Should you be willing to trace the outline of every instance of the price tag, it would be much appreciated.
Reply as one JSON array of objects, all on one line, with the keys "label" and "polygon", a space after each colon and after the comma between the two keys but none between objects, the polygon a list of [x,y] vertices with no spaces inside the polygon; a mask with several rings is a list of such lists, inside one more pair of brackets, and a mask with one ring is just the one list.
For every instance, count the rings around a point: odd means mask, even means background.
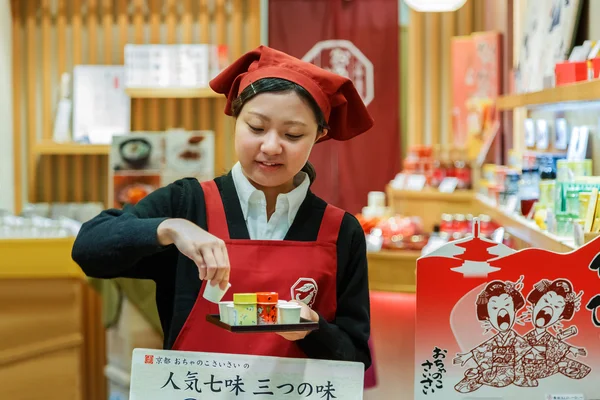
[{"label": "price tag", "polygon": [[407,177],[406,185],[406,189],[408,190],[415,191],[419,191],[423,190],[424,187],[426,182],[426,179],[424,175],[411,175]]},{"label": "price tag", "polygon": [[450,177],[448,178],[444,178],[440,184],[438,190],[443,193],[453,193],[456,189],[458,185],[458,179],[454,177]]}]

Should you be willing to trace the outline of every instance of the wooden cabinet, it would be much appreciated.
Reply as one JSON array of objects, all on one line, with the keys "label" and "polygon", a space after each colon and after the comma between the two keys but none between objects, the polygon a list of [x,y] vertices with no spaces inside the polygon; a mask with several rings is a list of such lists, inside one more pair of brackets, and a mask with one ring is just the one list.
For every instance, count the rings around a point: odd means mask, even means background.
[{"label": "wooden cabinet", "polygon": [[105,400],[107,396],[104,376],[105,350],[100,298],[88,284],[77,266],[69,257],[73,239],[47,240],[0,240],[0,252],[2,259],[0,266],[0,383],[0,399],[16,399]]},{"label": "wooden cabinet", "polygon": [[419,251],[408,251],[404,250],[392,251],[384,251],[368,253],[369,279],[369,289],[372,291],[397,292],[414,293],[416,290],[416,262],[421,254]]}]

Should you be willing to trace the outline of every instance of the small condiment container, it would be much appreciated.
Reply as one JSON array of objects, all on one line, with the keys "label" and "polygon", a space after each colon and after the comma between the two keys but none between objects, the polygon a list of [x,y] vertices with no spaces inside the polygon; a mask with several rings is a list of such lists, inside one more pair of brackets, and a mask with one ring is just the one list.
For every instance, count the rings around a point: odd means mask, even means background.
[{"label": "small condiment container", "polygon": [[230,325],[234,325],[229,322],[227,306],[231,304],[233,307],[233,301],[221,301],[218,303],[219,307],[219,313],[220,321]]},{"label": "small condiment container", "polygon": [[279,299],[277,303],[277,317],[278,323],[281,323],[281,313],[279,309],[279,305],[283,304],[287,304],[288,302],[289,301]]},{"label": "small condiment container", "polygon": [[236,317],[236,313],[233,302],[232,300],[230,303],[226,305],[226,318],[227,322],[225,322],[232,326],[238,325],[237,324]]},{"label": "small condiment container", "polygon": [[257,325],[257,297],[256,293],[235,293],[233,296],[234,307],[235,313],[235,325]]},{"label": "small condiment container", "polygon": [[274,292],[261,292],[257,294],[257,319],[258,325],[276,324],[278,312],[277,313],[278,293]]},{"label": "small condiment container", "polygon": [[290,302],[283,304],[278,304],[277,306],[279,311],[280,319],[280,324],[296,324],[300,323],[300,319],[301,311],[302,307],[295,303]]}]

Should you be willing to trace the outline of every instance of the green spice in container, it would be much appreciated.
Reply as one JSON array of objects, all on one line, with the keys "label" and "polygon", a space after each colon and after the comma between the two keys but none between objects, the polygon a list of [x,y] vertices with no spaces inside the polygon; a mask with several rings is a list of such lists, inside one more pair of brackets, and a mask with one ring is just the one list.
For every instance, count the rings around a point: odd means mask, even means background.
[{"label": "green spice in container", "polygon": [[256,293],[235,293],[233,296],[235,321],[231,321],[236,325],[257,325],[257,297]]}]

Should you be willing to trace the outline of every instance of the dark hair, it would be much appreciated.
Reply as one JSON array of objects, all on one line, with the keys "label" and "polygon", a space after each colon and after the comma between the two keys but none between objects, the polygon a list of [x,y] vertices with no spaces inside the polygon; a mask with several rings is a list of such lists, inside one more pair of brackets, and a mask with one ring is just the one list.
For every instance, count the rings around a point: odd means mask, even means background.
[{"label": "dark hair", "polygon": [[507,294],[512,298],[514,306],[515,313],[523,307],[525,303],[523,295],[511,285],[507,285],[506,282],[498,281],[493,281],[486,286],[486,288],[479,295],[476,305],[476,309],[478,320],[483,321],[489,318],[489,314],[487,306],[488,302],[491,297]]},{"label": "dark hair", "polygon": [[[534,307],[547,292],[553,291],[558,295],[565,299],[565,306],[560,318],[566,320],[571,320],[574,314],[576,306],[575,303],[575,295],[572,284],[568,280],[562,279],[558,279],[554,281],[543,280],[534,285],[534,289],[528,294],[527,301],[530,302]],[[573,300],[569,299],[573,298]]]},{"label": "dark hair", "polygon": [[[303,100],[307,102],[314,114],[318,127],[317,134],[318,134],[329,128],[324,115],[318,104],[306,89],[295,83],[284,79],[276,78],[264,78],[253,82],[245,88],[236,99],[232,102],[231,109],[233,117],[238,117],[245,103],[257,95],[263,93],[280,93],[293,92],[300,96]],[[316,180],[316,171],[313,165],[308,160],[301,171],[305,172],[309,177],[311,184]]]}]

